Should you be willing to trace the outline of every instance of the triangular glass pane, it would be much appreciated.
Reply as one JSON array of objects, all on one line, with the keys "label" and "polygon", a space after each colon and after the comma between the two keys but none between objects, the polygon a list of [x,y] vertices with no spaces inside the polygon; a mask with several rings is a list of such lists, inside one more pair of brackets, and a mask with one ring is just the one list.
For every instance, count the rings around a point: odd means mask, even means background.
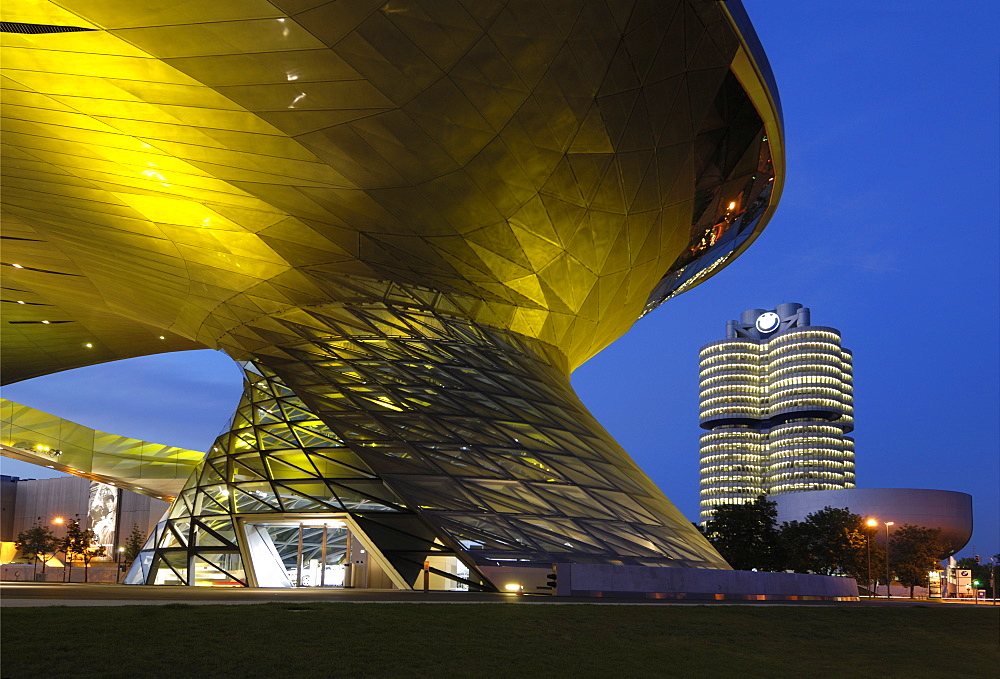
[{"label": "triangular glass pane", "polygon": [[518,529],[533,540],[546,551],[557,553],[569,553],[580,552],[589,554],[606,552],[606,549],[596,547],[588,542],[581,541],[557,531],[558,529],[546,521],[525,516],[524,520],[516,520],[512,521]]},{"label": "triangular glass pane", "polygon": [[167,530],[164,530],[160,540],[158,547],[163,548],[184,547],[185,545],[180,541],[176,535],[170,528],[168,523]]},{"label": "triangular glass pane", "polygon": [[495,511],[506,513],[515,513],[532,514],[539,513],[550,514],[554,513],[553,508],[542,501],[534,494],[529,491],[517,481],[504,481],[472,479],[463,479],[464,486],[469,492],[476,495],[485,502]]},{"label": "triangular glass pane", "polygon": [[333,434],[328,437],[298,426],[293,426],[292,430],[298,440],[300,445],[305,448],[318,447],[328,447],[342,442],[341,438]]},{"label": "triangular glass pane", "polygon": [[224,547],[231,547],[227,542],[220,539],[208,531],[197,526],[195,530],[196,545],[200,547],[211,547],[215,546]]},{"label": "triangular glass pane", "polygon": [[209,485],[221,483],[225,480],[211,464],[205,464],[202,472],[201,485]]},{"label": "triangular glass pane", "polygon": [[131,585],[137,585],[146,584],[150,565],[155,554],[151,551],[143,551],[138,556],[129,571],[124,580],[124,584]]},{"label": "triangular glass pane", "polygon": [[190,519],[179,519],[169,522],[168,524],[176,534],[180,541],[182,546],[187,546],[189,538],[190,528],[191,523]]},{"label": "triangular glass pane", "polygon": [[307,472],[298,467],[286,463],[274,454],[265,457],[270,474],[270,478],[277,480],[315,478],[316,476],[315,472]]},{"label": "triangular glass pane", "polygon": [[327,483],[343,502],[345,496],[356,497],[360,496],[401,507],[405,507],[403,500],[380,480],[339,480],[335,483]]},{"label": "triangular glass pane", "polygon": [[188,555],[187,551],[168,551],[159,553],[161,558],[177,575],[181,580],[186,582],[186,576],[188,565]]},{"label": "triangular glass pane", "polygon": [[[247,490],[238,487],[234,493],[235,509],[236,513],[248,513],[281,511],[276,498],[270,488],[270,484],[246,484]],[[266,490],[261,489],[256,486],[266,486]]]},{"label": "triangular glass pane", "polygon": [[302,421],[315,419],[315,415],[311,412],[300,405],[294,405],[288,401],[281,401],[281,408],[287,421]]},{"label": "triangular glass pane", "polygon": [[170,509],[168,516],[172,518],[188,516],[192,515],[192,510],[188,502],[188,497],[192,497],[196,491],[186,491],[176,498]]},{"label": "triangular glass pane", "polygon": [[[376,476],[370,467],[355,453],[347,448],[324,448],[319,449],[312,449],[310,453],[312,461],[317,467],[321,475],[325,477],[356,476],[350,470],[355,470],[363,475],[370,476]],[[324,460],[336,463],[337,467],[329,468]],[[338,467],[347,467],[349,474],[344,474]]]},{"label": "triangular glass pane", "polygon": [[206,492],[199,493],[196,499],[194,515],[216,514],[229,514],[229,506],[228,491],[223,495],[224,487],[212,487],[213,492],[226,504],[221,504]]},{"label": "triangular glass pane", "polygon": [[173,569],[162,556],[155,557],[150,568],[149,584],[164,585],[186,585],[186,568],[182,569],[180,573]]},{"label": "triangular glass pane", "polygon": [[591,490],[591,494],[604,500],[607,506],[613,511],[621,515],[624,520],[645,523],[657,524],[661,522],[644,508],[624,493],[596,490]]},{"label": "triangular glass pane", "polygon": [[525,549],[537,550],[536,546],[525,536],[512,529],[509,524],[504,523],[500,517],[487,515],[473,516],[454,513],[435,517],[437,523],[443,528],[457,541],[467,547],[472,547],[473,543],[481,547],[492,549],[525,551]]},{"label": "triangular glass pane", "polygon": [[564,485],[548,484],[536,484],[531,487],[543,498],[552,505],[558,507],[566,516],[579,517],[613,519],[618,518],[604,507],[596,500],[577,487]]},{"label": "triangular glass pane", "polygon": [[254,413],[255,423],[259,426],[282,422],[283,414],[276,401],[272,400],[258,402],[255,404]]},{"label": "triangular glass pane", "polygon": [[[231,463],[232,476],[231,480],[234,482],[241,482],[266,480],[266,476],[257,472],[241,462],[234,459]],[[257,464],[261,464],[258,456],[254,456],[251,460]]]},{"label": "triangular glass pane", "polygon": [[193,562],[194,572],[194,585],[231,586],[245,586],[246,582],[240,555],[228,553],[222,554],[201,553],[196,555]]},{"label": "triangular glass pane", "polygon": [[203,529],[210,531],[229,544],[235,547],[238,541],[232,519],[224,518],[214,519],[210,518],[199,521],[196,525],[196,529],[200,530]]},{"label": "triangular glass pane", "polygon": [[563,475],[572,482],[582,486],[608,488],[614,487],[598,472],[592,469],[583,461],[571,455],[557,455],[550,453],[544,456],[545,461],[554,469]]},{"label": "triangular glass pane", "polygon": [[[340,505],[331,505],[323,503],[314,498],[280,484],[274,484],[279,494],[279,498],[286,512],[295,512],[316,511],[320,512],[329,511],[341,511]],[[329,491],[323,485],[324,495],[330,496]]]},{"label": "triangular glass pane", "polygon": [[627,555],[652,556],[662,555],[662,550],[658,549],[653,542],[646,537],[631,531],[629,527],[616,522],[580,521],[581,525],[586,526],[591,533],[597,535],[603,541],[609,544],[617,546],[619,553]]},{"label": "triangular glass pane", "polygon": [[269,435],[274,437],[284,442],[285,444],[277,447],[297,447],[297,442],[294,435],[291,430],[291,425],[285,421],[281,423],[258,427],[258,433],[261,434],[265,432]]}]

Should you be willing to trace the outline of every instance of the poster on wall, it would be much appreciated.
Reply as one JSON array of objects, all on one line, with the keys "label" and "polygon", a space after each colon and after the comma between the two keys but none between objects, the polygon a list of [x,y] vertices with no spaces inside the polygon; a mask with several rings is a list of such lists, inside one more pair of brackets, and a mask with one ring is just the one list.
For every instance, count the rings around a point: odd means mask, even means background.
[{"label": "poster on wall", "polygon": [[88,525],[94,532],[96,536],[95,544],[105,546],[105,555],[110,557],[114,554],[118,512],[119,489],[114,486],[93,481],[90,486],[88,508]]}]

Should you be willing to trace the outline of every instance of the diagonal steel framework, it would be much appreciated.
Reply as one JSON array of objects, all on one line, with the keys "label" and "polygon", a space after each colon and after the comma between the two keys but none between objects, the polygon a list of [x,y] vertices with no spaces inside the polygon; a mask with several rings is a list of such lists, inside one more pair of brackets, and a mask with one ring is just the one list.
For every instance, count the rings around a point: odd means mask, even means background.
[{"label": "diagonal steel framework", "polygon": [[[470,568],[508,563],[556,563],[563,561],[618,564],[725,567],[712,548],[603,429],[574,394],[551,346],[442,312],[421,302],[432,291],[407,292],[389,285],[378,302],[311,309],[286,322],[283,345],[247,364],[244,395],[229,431],[219,437],[200,470],[190,478],[169,516],[174,532],[190,530],[192,520],[232,521],[252,514],[349,514],[405,580],[412,581],[427,555],[449,553],[460,557]],[[182,547],[173,544],[157,552],[166,568],[169,554]],[[362,290],[364,281],[341,281]],[[191,554],[199,553],[188,537]]]}]

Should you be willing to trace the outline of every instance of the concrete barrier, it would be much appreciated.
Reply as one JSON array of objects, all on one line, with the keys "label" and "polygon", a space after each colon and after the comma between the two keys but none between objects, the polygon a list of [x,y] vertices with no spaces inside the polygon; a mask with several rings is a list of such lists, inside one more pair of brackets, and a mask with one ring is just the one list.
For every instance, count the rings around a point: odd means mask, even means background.
[{"label": "concrete barrier", "polygon": [[824,576],[807,574],[680,568],[575,564],[558,564],[557,596],[614,597],[707,600],[818,600],[851,601],[858,600],[858,588],[854,578]]},{"label": "concrete barrier", "polygon": [[[61,566],[47,566],[42,580],[42,567],[28,564],[3,564],[0,568],[0,581],[26,582],[31,581],[37,577],[39,581],[52,582],[62,582],[71,581],[77,583],[84,583],[84,566],[74,566],[71,570]],[[115,583],[119,575],[116,564],[104,562],[90,565],[89,571],[86,575],[87,581],[93,583]]]}]

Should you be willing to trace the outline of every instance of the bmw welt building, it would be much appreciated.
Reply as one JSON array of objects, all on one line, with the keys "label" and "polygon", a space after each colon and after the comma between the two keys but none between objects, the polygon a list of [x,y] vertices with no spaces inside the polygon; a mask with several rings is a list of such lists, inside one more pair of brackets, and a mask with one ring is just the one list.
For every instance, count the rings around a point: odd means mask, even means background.
[{"label": "bmw welt building", "polygon": [[[517,568],[575,565],[703,571],[728,565],[585,409],[570,387],[569,374],[667,299],[719,272],[755,240],[775,208],[784,177],[781,113],[769,66],[740,2],[588,0],[567,3],[439,2],[215,3],[170,7],[144,0],[98,3],[70,0],[52,6],[11,0],[3,23],[5,92],[4,232],[4,379],[10,381],[132,356],[207,347],[226,351],[246,371],[245,392],[229,426],[176,490],[172,506],[128,576],[129,583],[292,586],[316,582],[411,588],[428,572],[450,588],[503,589]],[[142,474],[164,474],[164,466],[123,465],[102,471],[73,467],[74,472],[145,488]]]}]

